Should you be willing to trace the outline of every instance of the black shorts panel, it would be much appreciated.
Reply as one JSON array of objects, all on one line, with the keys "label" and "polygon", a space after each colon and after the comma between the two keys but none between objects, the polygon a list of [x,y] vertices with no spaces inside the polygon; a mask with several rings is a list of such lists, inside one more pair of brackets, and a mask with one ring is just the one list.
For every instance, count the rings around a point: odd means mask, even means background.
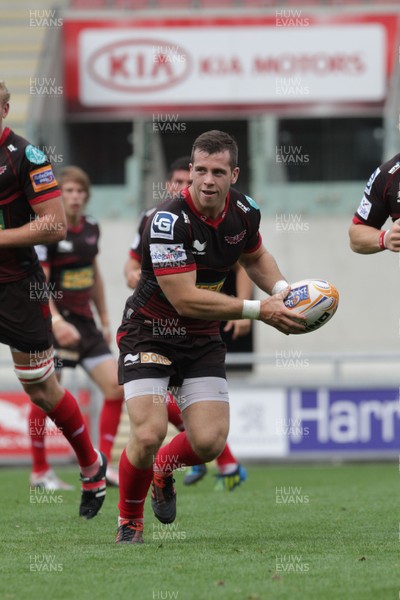
[{"label": "black shorts panel", "polygon": [[81,339],[75,347],[70,347],[62,349],[54,339],[54,344],[56,357],[55,357],[57,369],[64,367],[74,368],[85,359],[111,354],[111,351],[101,331],[98,329],[94,320],[86,317],[69,313],[62,313],[65,320],[70,324],[74,325],[81,335]]},{"label": "black shorts panel", "polygon": [[0,342],[27,353],[38,351],[43,351],[51,347],[53,343],[53,338],[51,324],[51,315],[49,307],[49,293],[43,271],[39,270],[26,278],[13,282],[0,284]]},{"label": "black shorts panel", "polygon": [[119,343],[120,355],[118,365],[118,377],[120,385],[136,379],[170,377],[169,386],[181,386],[184,379],[196,377],[219,377],[226,378],[225,361],[226,348],[219,335],[193,336],[188,335],[172,337],[153,335],[151,326],[125,322],[119,329]]}]

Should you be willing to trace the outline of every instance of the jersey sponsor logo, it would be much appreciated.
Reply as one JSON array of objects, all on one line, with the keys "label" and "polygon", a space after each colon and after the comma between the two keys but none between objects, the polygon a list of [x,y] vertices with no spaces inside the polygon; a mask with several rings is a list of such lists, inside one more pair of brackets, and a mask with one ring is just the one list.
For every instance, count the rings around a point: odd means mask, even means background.
[{"label": "jersey sponsor logo", "polygon": [[166,357],[162,355],[156,353],[148,352],[140,352],[140,362],[143,364],[152,363],[154,364],[171,365],[171,361]]},{"label": "jersey sponsor logo", "polygon": [[94,271],[92,266],[82,268],[68,269],[61,271],[60,285],[62,289],[70,291],[83,290],[92,287],[94,283]]},{"label": "jersey sponsor logo", "polygon": [[7,165],[0,167],[0,175],[2,175],[7,169]]},{"label": "jersey sponsor logo", "polygon": [[220,292],[224,284],[225,280],[225,277],[224,279],[218,282],[214,283],[196,283],[196,287],[200,289],[205,289],[211,291]]},{"label": "jersey sponsor logo", "polygon": [[400,168],[400,163],[398,160],[393,167],[388,171],[388,173],[393,174]]},{"label": "jersey sponsor logo", "polygon": [[242,211],[246,213],[250,211],[252,209],[249,207],[245,206],[242,202],[238,200],[236,204]]},{"label": "jersey sponsor logo", "polygon": [[140,354],[138,353],[134,355],[130,354],[125,355],[124,360],[124,365],[127,366],[135,364],[139,362],[140,360]]},{"label": "jersey sponsor logo", "polygon": [[365,193],[370,194],[372,185],[379,174],[381,172],[379,166],[373,173],[369,179],[366,186],[364,191]]},{"label": "jersey sponsor logo", "polygon": [[259,206],[258,205],[254,199],[253,199],[249,196],[245,195],[246,198],[249,203],[254,209],[259,210],[260,210]]},{"label": "jersey sponsor logo", "polygon": [[18,150],[19,149],[12,144],[9,144],[7,147],[7,148],[10,152],[14,152]]},{"label": "jersey sponsor logo", "polygon": [[182,210],[181,213],[184,219],[184,221],[186,224],[190,224],[190,220],[186,212]]},{"label": "jersey sponsor logo", "polygon": [[54,174],[50,165],[49,165],[36,170],[35,170],[30,173],[30,177],[33,188],[35,192],[39,192],[57,186],[57,182]]},{"label": "jersey sponsor logo", "polygon": [[36,253],[40,262],[46,262],[48,258],[48,250],[46,245],[41,245],[36,245],[35,248]]},{"label": "jersey sponsor logo", "polygon": [[182,243],[180,244],[150,244],[150,251],[151,259],[153,264],[158,266],[161,264],[170,263],[171,265],[175,263],[187,260],[187,256]]},{"label": "jersey sponsor logo", "polygon": [[27,158],[31,163],[39,165],[42,164],[47,161],[47,158],[45,154],[39,149],[29,144],[25,149],[25,154]]},{"label": "jersey sponsor logo", "polygon": [[163,238],[172,240],[174,235],[174,226],[178,216],[172,213],[165,211],[159,211],[154,215],[151,226],[151,233],[150,231],[151,238]]},{"label": "jersey sponsor logo", "polygon": [[245,236],[247,232],[246,228],[245,230],[234,236],[225,236],[224,238],[226,242],[231,245],[235,245],[241,242]]},{"label": "jersey sponsor logo", "polygon": [[206,254],[205,253],[205,249],[207,244],[207,241],[203,242],[203,243],[198,240],[194,240],[192,244],[192,250],[193,254],[202,255]]},{"label": "jersey sponsor logo", "polygon": [[96,244],[97,240],[97,235],[93,235],[85,237],[85,241],[88,245],[92,245]]},{"label": "jersey sponsor logo", "polygon": [[364,195],[357,210],[357,212],[362,218],[366,220],[368,217],[370,213],[372,206],[372,204]]},{"label": "jersey sponsor logo", "polygon": [[73,249],[73,242],[69,240],[60,240],[62,241],[58,242],[57,249],[57,251],[62,252],[71,252]]}]

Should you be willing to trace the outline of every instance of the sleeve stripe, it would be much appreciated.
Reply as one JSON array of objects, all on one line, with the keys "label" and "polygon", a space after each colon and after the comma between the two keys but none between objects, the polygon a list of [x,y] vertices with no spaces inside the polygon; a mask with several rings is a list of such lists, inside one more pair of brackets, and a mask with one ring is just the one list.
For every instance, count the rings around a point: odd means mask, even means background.
[{"label": "sleeve stripe", "polygon": [[61,191],[59,190],[54,190],[54,191],[38,196],[40,197],[36,197],[33,199],[29,200],[30,205],[34,205],[51,199],[56,198],[61,196]]},{"label": "sleeve stripe", "polygon": [[157,276],[176,274],[182,273],[189,272],[196,270],[196,266],[195,264],[192,264],[181,267],[170,267],[166,268],[154,269],[154,274]]},{"label": "sleeve stripe", "polygon": [[260,232],[259,234],[259,238],[257,244],[253,248],[244,250],[243,253],[246,254],[252,253],[258,250],[262,244],[262,238]]}]

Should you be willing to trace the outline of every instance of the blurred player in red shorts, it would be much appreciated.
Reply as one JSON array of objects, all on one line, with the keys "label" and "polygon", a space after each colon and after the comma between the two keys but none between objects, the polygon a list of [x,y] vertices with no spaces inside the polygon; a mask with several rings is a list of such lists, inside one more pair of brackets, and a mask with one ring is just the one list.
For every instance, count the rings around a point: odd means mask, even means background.
[{"label": "blurred player in red shorts", "polygon": [[[232,453],[227,443],[223,450],[216,460],[219,473],[217,476],[216,489],[225,489],[231,491],[247,478],[247,473],[244,467],[240,465]],[[159,207],[154,207],[145,212],[141,217],[137,233],[130,249],[129,256],[124,268],[125,277],[130,288],[135,289],[140,279],[142,251],[141,249],[143,232],[148,221]],[[183,156],[172,163],[168,171],[165,189],[165,199],[172,198],[191,184],[190,171],[190,156]],[[236,295],[240,298],[249,298],[252,294],[253,286],[244,269],[237,263],[235,267],[236,277]],[[179,431],[183,431],[184,427],[181,412],[172,394],[168,392],[166,399],[169,420]],[[250,319],[229,321],[224,327],[224,332],[230,332],[233,340],[247,334],[251,327]],[[207,472],[205,463],[192,466],[184,479],[184,485],[191,485],[203,479]]]},{"label": "blurred player in red shorts", "polygon": [[[101,508],[106,493],[105,476],[107,461],[105,456],[94,449],[75,398],[59,384],[54,371],[52,321],[45,277],[33,247],[36,244],[61,244],[66,234],[66,221],[59,188],[51,166],[44,153],[3,125],[3,120],[8,116],[10,95],[4,82],[0,82],[0,298],[0,342],[10,346],[16,375],[33,403],[43,415],[48,416],[60,429],[74,450],[80,467],[82,493],[79,514],[88,519],[93,518]],[[37,423],[31,423],[31,427],[39,428]]]},{"label": "blurred player in red shorts", "polygon": [[[104,402],[100,416],[99,447],[110,463],[112,448],[119,424],[124,393],[117,381],[117,364],[108,345],[111,338],[103,282],[97,261],[100,232],[97,222],[84,214],[90,194],[90,182],[86,173],[78,167],[70,166],[61,171],[59,180],[68,228],[66,239],[55,244],[36,246],[36,250],[48,282],[56,352],[56,368],[81,366],[99,387],[104,397]],[[32,442],[33,470],[31,476],[31,485],[51,489],[66,489],[66,485],[56,476],[46,460],[45,438],[40,427],[38,432],[33,428],[31,435]],[[107,466],[106,479],[109,485],[118,485],[118,472]],[[36,422],[46,416],[34,405],[29,419]],[[92,302],[96,309],[101,325],[101,331],[97,328],[92,311]]]}]

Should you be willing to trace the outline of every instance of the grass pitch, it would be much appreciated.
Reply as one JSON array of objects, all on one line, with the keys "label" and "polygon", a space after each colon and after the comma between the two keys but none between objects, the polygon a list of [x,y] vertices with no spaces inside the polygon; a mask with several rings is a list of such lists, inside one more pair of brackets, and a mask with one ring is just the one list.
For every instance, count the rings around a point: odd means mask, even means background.
[{"label": "grass pitch", "polygon": [[231,493],[214,491],[213,468],[202,482],[188,488],[182,485],[182,473],[177,473],[178,513],[176,522],[169,526],[161,525],[152,514],[149,499],[146,503],[145,544],[140,546],[115,545],[118,491],[111,489],[100,514],[91,521],[79,520],[78,513],[79,495],[76,469],[57,469],[58,474],[67,481],[77,485],[77,491],[40,494],[29,491],[27,469],[1,469],[0,596],[2,600],[71,599],[84,600],[123,599],[144,600],[375,600],[398,599],[400,590],[398,487],[399,472],[395,464],[361,464],[334,466],[256,466],[248,468],[249,480]]}]

